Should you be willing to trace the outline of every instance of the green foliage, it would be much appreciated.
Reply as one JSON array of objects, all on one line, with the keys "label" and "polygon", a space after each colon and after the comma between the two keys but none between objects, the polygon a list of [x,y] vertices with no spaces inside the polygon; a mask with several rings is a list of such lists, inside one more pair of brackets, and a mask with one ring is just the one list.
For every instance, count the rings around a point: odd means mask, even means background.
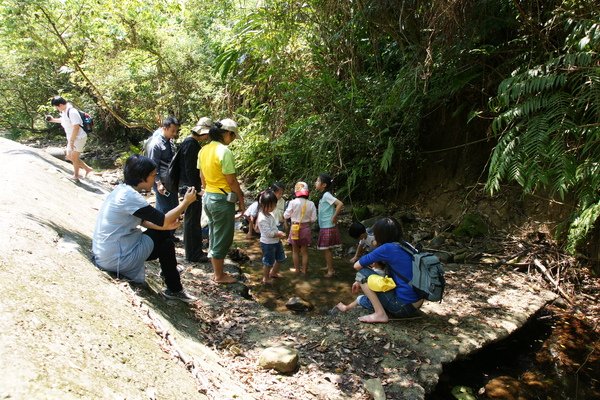
[{"label": "green foliage", "polygon": [[481,215],[474,213],[465,214],[460,224],[453,230],[453,234],[460,237],[467,237],[471,238],[482,237],[488,234],[489,230],[488,226],[486,222]]},{"label": "green foliage", "polygon": [[[239,171],[251,189],[261,189],[278,179],[290,185],[299,179],[312,183],[318,174],[327,171],[335,177],[338,196],[351,200],[385,199],[409,188],[423,159],[420,146],[446,129],[469,131],[468,123],[491,115],[482,110],[488,102],[494,117],[492,129],[499,141],[490,159],[487,188],[494,193],[504,181],[515,181],[529,193],[545,187],[557,196],[578,199],[578,217],[569,237],[574,244],[583,237],[593,222],[598,197],[600,156],[600,76],[598,58],[600,32],[597,3],[590,0],[517,3],[505,0],[459,1],[343,2],[335,0],[312,0],[297,3],[279,0],[235,2],[230,0],[4,0],[0,5],[0,91],[0,128],[37,135],[53,132],[42,116],[54,111],[47,102],[52,95],[61,94],[95,116],[97,138],[134,145],[170,113],[182,119],[184,133],[200,116],[237,119],[245,139],[233,144]],[[448,114],[452,124],[431,117]]]},{"label": "green foliage", "polygon": [[568,234],[568,248],[573,251],[594,224],[598,214],[600,149],[598,140],[600,133],[599,119],[600,115],[600,71],[598,67],[600,46],[600,29],[598,8],[594,7],[586,16],[576,16],[568,10],[554,16],[553,23],[563,20],[565,28],[563,46],[552,55],[535,65],[517,70],[500,84],[494,104],[499,115],[493,121],[492,128],[499,140],[491,158],[487,188],[492,193],[499,190],[503,180],[514,181],[523,187],[527,194],[543,188],[562,198],[570,194],[574,195],[578,204],[576,215]]}]

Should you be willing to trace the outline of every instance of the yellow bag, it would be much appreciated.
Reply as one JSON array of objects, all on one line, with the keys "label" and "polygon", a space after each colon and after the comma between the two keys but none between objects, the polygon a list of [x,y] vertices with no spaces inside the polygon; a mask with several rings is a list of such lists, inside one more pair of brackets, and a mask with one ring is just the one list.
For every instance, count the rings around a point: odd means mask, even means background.
[{"label": "yellow bag", "polygon": [[302,220],[304,216],[307,202],[306,199],[301,210],[300,222],[296,222],[291,224],[290,231],[290,238],[293,240],[298,240],[300,235],[300,223]]},{"label": "yellow bag", "polygon": [[299,240],[300,225],[299,223],[292,223],[290,232],[291,238],[291,239],[295,240]]},{"label": "yellow bag", "polygon": [[367,284],[369,288],[375,292],[386,292],[395,288],[396,285],[392,278],[387,276],[385,277],[375,274],[368,276]]}]

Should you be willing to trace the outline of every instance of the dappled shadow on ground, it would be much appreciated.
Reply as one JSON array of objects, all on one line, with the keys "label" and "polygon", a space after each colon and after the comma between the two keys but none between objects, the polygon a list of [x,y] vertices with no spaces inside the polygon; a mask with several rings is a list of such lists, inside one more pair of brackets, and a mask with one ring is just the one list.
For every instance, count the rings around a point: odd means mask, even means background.
[{"label": "dappled shadow on ground", "polygon": [[[192,306],[166,300],[156,294],[162,287],[156,263],[148,263],[148,281],[152,290],[140,293],[161,315],[185,334],[214,349],[248,388],[262,388],[264,395],[286,395],[313,399],[313,393],[341,393],[348,398],[360,398],[360,393],[364,393],[363,380],[377,376],[386,386],[389,397],[418,398],[435,386],[442,365],[510,334],[550,299],[534,281],[505,267],[494,268],[477,265],[447,264],[448,289],[443,303],[427,303],[423,308],[424,316],[418,319],[393,321],[384,325],[366,325],[358,322],[357,317],[367,312],[358,308],[346,313],[328,315],[323,312],[339,301],[351,301],[356,297],[349,292],[355,274],[345,257],[336,259],[339,275],[333,279],[324,279],[322,270],[311,267],[323,259],[321,254],[312,251],[308,277],[298,276],[289,270],[290,254],[283,271],[284,277],[268,288],[260,283],[262,267],[255,242],[248,242],[236,235],[236,245],[249,255],[250,259],[238,268],[228,261],[226,269],[245,278],[251,294],[257,301],[242,299],[236,285],[216,285],[211,280],[212,267],[208,264],[191,264],[180,260],[185,269],[181,276],[185,286],[201,300]],[[272,374],[258,368],[257,362],[262,349],[272,345],[287,345],[299,351],[301,367],[292,375],[282,375],[275,380]],[[290,296],[301,296],[315,304],[315,311],[307,313],[293,313],[282,306]],[[274,313],[263,305],[273,305]],[[182,248],[178,245],[178,255],[182,255]]]},{"label": "dappled shadow on ground", "polygon": [[[73,174],[72,169],[66,167],[64,161],[57,159],[56,160],[44,157],[40,155],[38,150],[28,149],[17,149],[4,152],[10,155],[25,155],[28,157],[34,157],[38,160],[46,164],[51,168],[64,174],[66,178],[70,178]],[[78,182],[73,182],[75,185],[92,193],[99,194],[107,193],[107,190],[100,183],[93,181],[93,174],[86,179],[81,178]],[[27,181],[22,183],[26,185]]]},{"label": "dappled shadow on ground", "polygon": [[58,239],[56,241],[56,248],[58,252],[68,253],[74,251],[78,252],[88,259],[91,259],[92,252],[91,251],[91,238],[88,236],[75,231],[67,229],[62,225],[54,221],[43,219],[32,214],[25,214],[26,218],[48,228],[52,229],[58,235]]}]

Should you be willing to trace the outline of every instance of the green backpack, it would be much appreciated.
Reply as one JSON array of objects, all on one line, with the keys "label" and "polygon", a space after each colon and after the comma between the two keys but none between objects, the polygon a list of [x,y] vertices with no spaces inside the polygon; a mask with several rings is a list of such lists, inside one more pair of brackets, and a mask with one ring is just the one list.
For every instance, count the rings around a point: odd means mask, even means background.
[{"label": "green backpack", "polygon": [[400,274],[397,274],[402,280],[411,285],[420,298],[430,301],[440,302],[442,300],[445,288],[444,268],[438,257],[429,252],[420,252],[407,242],[403,242],[398,245],[412,257],[412,279],[410,280]]}]

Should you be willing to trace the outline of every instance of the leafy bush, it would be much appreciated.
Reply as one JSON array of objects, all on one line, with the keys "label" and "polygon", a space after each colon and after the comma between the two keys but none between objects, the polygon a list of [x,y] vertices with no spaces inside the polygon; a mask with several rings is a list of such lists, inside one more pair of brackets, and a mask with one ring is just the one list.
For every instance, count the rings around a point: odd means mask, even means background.
[{"label": "leafy bush", "polygon": [[600,126],[598,122],[600,115],[600,70],[598,66],[598,56],[600,49],[600,29],[598,7],[592,8],[587,18],[576,15],[569,11],[553,16],[553,25],[560,21],[564,24],[565,30],[562,48],[537,65],[523,67],[501,83],[494,103],[499,114],[494,120],[492,127],[499,140],[491,158],[487,188],[492,193],[499,190],[502,180],[516,181],[528,194],[543,187],[561,198],[571,193],[577,200],[577,208],[569,231],[567,245],[572,252],[593,226],[598,216],[600,177]]}]

